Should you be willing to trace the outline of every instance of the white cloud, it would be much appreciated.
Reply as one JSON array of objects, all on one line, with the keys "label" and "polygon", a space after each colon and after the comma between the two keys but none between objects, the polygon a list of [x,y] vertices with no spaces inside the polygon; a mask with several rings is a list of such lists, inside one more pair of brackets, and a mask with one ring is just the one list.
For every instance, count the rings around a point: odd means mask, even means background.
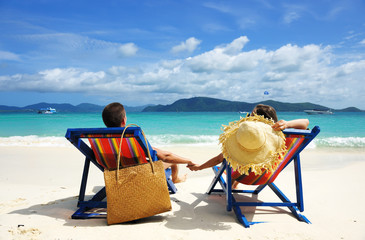
[{"label": "white cloud", "polygon": [[338,72],[340,76],[345,76],[352,75],[357,73],[361,73],[365,72],[365,60],[360,60],[362,61],[352,62],[346,63],[337,68]]},{"label": "white cloud", "polygon": [[249,40],[246,36],[242,36],[234,40],[224,48],[224,52],[231,55],[239,53],[243,48],[249,41]]},{"label": "white cloud", "polygon": [[294,45],[288,44],[280,48],[275,51],[273,51],[268,55],[270,63],[270,68],[279,71],[292,72],[296,72],[302,69],[315,68],[320,64],[324,62],[328,62],[328,48],[321,48],[320,46],[311,44],[301,47]]},{"label": "white cloud", "polygon": [[245,29],[254,27],[258,20],[256,19],[259,17],[255,16],[249,16],[244,17],[240,16],[237,21],[238,26],[239,24],[240,29]]},{"label": "white cloud", "polygon": [[313,14],[308,6],[306,6],[306,4],[302,2],[298,4],[294,4],[290,2],[291,3],[284,3],[283,5],[284,13],[283,18],[283,22],[286,24],[290,24],[295,21],[296,21],[306,15],[311,15]]},{"label": "white cloud", "polygon": [[118,75],[127,73],[128,74],[138,74],[142,72],[142,70],[138,67],[134,67],[116,66],[112,66],[112,67],[108,69],[108,73],[112,75]]},{"label": "white cloud", "polygon": [[7,60],[16,61],[20,61],[20,59],[19,55],[16,54],[11,52],[5,51],[0,51],[0,60]]},{"label": "white cloud", "polygon": [[202,23],[204,31],[212,33],[219,32],[225,32],[233,30],[229,28],[230,27],[219,23],[208,22],[208,23]]},{"label": "white cloud", "polygon": [[22,38],[27,41],[31,42],[37,46],[41,49],[46,49],[44,48],[50,49],[53,51],[59,50],[60,51],[72,51],[85,49],[90,50],[94,50],[110,48],[115,48],[119,45],[116,43],[110,42],[92,38],[85,36],[77,34],[69,33],[47,33],[45,34],[35,34],[23,35]]},{"label": "white cloud", "polygon": [[189,38],[184,42],[181,42],[179,45],[175,46],[171,49],[171,52],[176,53],[177,53],[181,52],[186,51],[190,53],[192,53],[198,46],[201,42],[201,40],[199,40],[193,37]]},{"label": "white cloud", "polygon": [[93,91],[93,88],[97,88],[101,85],[105,83],[105,73],[102,71],[97,72],[93,72],[87,71],[83,69],[69,68],[64,69],[58,68],[53,69],[49,69],[45,70],[33,75],[22,74],[18,74],[10,76],[2,76],[0,79],[0,90],[21,90],[41,92],[74,92],[81,91],[79,92]]},{"label": "white cloud", "polygon": [[123,56],[128,57],[136,55],[137,51],[138,51],[138,47],[133,43],[125,43],[127,44],[123,44],[119,47],[119,51]]},{"label": "white cloud", "polygon": [[241,101],[254,102],[261,101],[265,90],[270,91],[270,98],[278,101],[291,102],[311,102],[325,105],[336,109],[351,106],[365,108],[364,104],[365,100],[363,78],[365,74],[365,60],[349,60],[343,64],[337,65],[333,63],[338,57],[333,53],[331,48],[312,44],[303,46],[288,44],[274,50],[256,49],[244,51],[244,47],[249,41],[247,37],[242,36],[227,44],[218,46],[211,50],[186,59],[164,59],[141,66],[137,65],[132,66],[116,65],[100,71],[90,71],[86,69],[74,68],[61,68],[47,69],[34,74],[20,74],[0,76],[0,91],[22,90],[26,91],[63,92],[77,92],[108,96],[121,96],[131,102],[136,101],[136,105],[141,105],[149,103],[170,103],[178,99],[196,96],[206,96]]},{"label": "white cloud", "polygon": [[245,45],[249,40],[245,35],[236,39],[230,43],[224,46],[220,46],[210,51],[204,53],[200,55],[193,57],[187,59],[187,64],[193,72],[212,72],[216,71],[233,72],[240,72],[249,70],[254,68],[265,52],[266,51],[261,49],[248,52],[242,52],[242,50]]},{"label": "white cloud", "polygon": [[[339,6],[331,6],[331,7],[325,16],[325,20],[326,19],[330,20],[335,18],[342,12],[346,10],[346,8],[347,7],[336,4]],[[341,4],[343,3],[338,3]]]},{"label": "white cloud", "polygon": [[234,10],[226,4],[222,3],[222,4],[211,2],[204,2],[203,5],[204,6],[208,8],[210,8],[223,13],[227,13],[232,14],[233,11],[234,13]]},{"label": "white cloud", "polygon": [[365,40],[364,38],[361,42],[360,40],[360,44],[365,45]]},{"label": "white cloud", "polygon": [[291,23],[300,18],[300,17],[299,13],[294,11],[289,11],[291,12],[287,12],[284,16],[284,23],[290,24]]}]

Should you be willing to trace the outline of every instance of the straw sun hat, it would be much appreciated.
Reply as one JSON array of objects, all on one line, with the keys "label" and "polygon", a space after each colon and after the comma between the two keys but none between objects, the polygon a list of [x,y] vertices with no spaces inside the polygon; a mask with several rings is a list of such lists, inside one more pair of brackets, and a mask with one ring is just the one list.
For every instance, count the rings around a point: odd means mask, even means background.
[{"label": "straw sun hat", "polygon": [[276,131],[272,129],[273,121],[254,114],[241,119],[239,121],[231,122],[228,126],[224,126],[224,131],[220,136],[219,140],[222,145],[222,153],[233,169],[237,171],[241,174],[249,175],[249,171],[253,172],[257,175],[262,174],[264,170],[274,171],[286,151],[285,142],[285,137],[282,131]]}]

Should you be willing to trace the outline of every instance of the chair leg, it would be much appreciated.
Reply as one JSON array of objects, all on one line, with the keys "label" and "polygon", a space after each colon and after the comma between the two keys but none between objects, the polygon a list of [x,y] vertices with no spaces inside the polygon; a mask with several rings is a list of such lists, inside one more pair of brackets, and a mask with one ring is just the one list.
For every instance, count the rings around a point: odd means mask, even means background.
[{"label": "chair leg", "polygon": [[91,201],[101,201],[105,199],[106,197],[106,190],[104,186],[103,188],[96,193],[92,198]]},{"label": "chair leg", "polygon": [[169,191],[171,194],[175,194],[177,191],[177,189],[173,182],[171,178],[172,171],[171,168],[167,168],[169,169],[165,169],[165,172],[167,184]]},{"label": "chair leg", "polygon": [[84,213],[86,211],[86,207],[84,206],[79,206],[78,210],[74,212],[74,214],[70,217],[73,219],[87,219],[88,217],[89,216],[85,216]]},{"label": "chair leg", "polygon": [[[255,193],[252,191],[234,191],[232,190],[231,181],[231,174],[227,174],[227,190],[226,194],[227,202],[227,211],[231,211],[233,209],[234,212],[238,221],[246,228],[249,228],[250,226],[262,222],[252,222],[248,221],[244,214],[242,212],[239,205],[236,201],[234,196],[233,195],[234,192],[247,193]],[[227,172],[231,172],[231,167],[229,166],[227,166]]]},{"label": "chair leg", "polygon": [[105,218],[106,216],[106,214],[105,213],[95,212],[91,212],[87,213],[88,210],[95,208],[99,209],[102,208],[107,208],[107,204],[106,202],[96,201],[90,201],[92,200],[88,201],[81,202],[79,207],[77,211],[73,214],[71,218],[74,219],[81,219],[100,218]]},{"label": "chair leg", "polygon": [[296,183],[296,194],[299,211],[302,212],[304,211],[304,204],[303,195],[302,182],[301,169],[300,160],[300,156],[298,155],[294,160],[295,179]]},{"label": "chair leg", "polygon": [[[212,169],[215,175],[213,180],[210,185],[206,193],[209,194],[210,194],[213,192],[224,192],[224,191],[226,188],[226,184],[224,179],[222,175],[224,172],[226,168],[226,166],[223,162],[219,169],[217,166],[212,167]],[[222,188],[223,189],[215,189],[215,187],[218,182],[219,182]]]},{"label": "chair leg", "polygon": [[83,172],[80,188],[78,202],[78,207],[80,202],[84,201],[86,188],[88,175],[89,171],[90,164],[90,160],[86,157],[85,160]]},{"label": "chair leg", "polygon": [[242,212],[239,206],[234,206],[236,207],[233,207],[234,212],[238,221],[246,228],[249,228],[251,224],[252,225],[255,223],[250,223],[246,218]]},{"label": "chair leg", "polygon": [[72,219],[86,219],[95,217],[99,217],[102,216],[98,213],[84,213],[90,209],[95,208],[106,208],[106,202],[102,202],[103,198],[104,200],[106,196],[105,186],[100,190],[93,196],[91,200],[87,201],[85,201],[85,195],[90,164],[90,159],[86,157],[85,160],[83,172],[80,189],[79,194],[78,202],[77,204],[78,210],[72,215]]},{"label": "chair leg", "polygon": [[[211,194],[213,192],[225,193],[226,197],[227,211],[235,210],[234,211],[237,219],[243,226],[247,228],[255,224],[264,222],[252,222],[248,221],[244,214],[242,212],[240,208],[241,203],[237,203],[233,195],[234,192],[242,193],[246,193],[257,194],[261,191],[268,185],[274,192],[282,201],[284,203],[288,203],[292,205],[290,206],[286,205],[295,217],[300,221],[310,223],[310,221],[304,216],[300,214],[298,208],[292,204],[288,198],[281,191],[274,183],[267,184],[258,186],[255,190],[236,190],[232,189],[231,183],[232,179],[230,174],[227,175],[225,180],[222,176],[225,170],[230,173],[231,169],[228,165],[223,165],[219,168],[215,166],[213,169],[215,174],[214,178],[211,184],[208,189],[207,194]],[[223,189],[214,189],[218,181],[221,185]],[[279,203],[270,203],[274,205],[265,205],[268,206],[278,206]],[[252,204],[252,206],[260,206],[260,204],[256,205],[257,204]]]},{"label": "chair leg", "polygon": [[268,185],[266,184],[262,185],[260,185],[251,193],[256,194],[258,194]]},{"label": "chair leg", "polygon": [[228,165],[226,165],[227,174],[226,175],[226,191],[227,208],[226,206],[227,211],[232,211],[232,207],[234,199],[232,189],[232,181],[231,174],[230,174],[232,171],[231,167]]},{"label": "chair leg", "polygon": [[[284,194],[274,183],[267,184],[274,192],[282,201],[282,202],[287,203],[291,203],[291,202]],[[300,221],[308,223],[311,223],[305,216],[299,213],[299,209],[295,206],[287,206],[294,216]]]},{"label": "chair leg", "polygon": [[258,222],[252,222],[248,221],[244,214],[242,212],[239,206],[234,206],[233,209],[235,213],[237,219],[245,228],[249,228],[252,225],[260,223],[265,223],[264,221]]}]

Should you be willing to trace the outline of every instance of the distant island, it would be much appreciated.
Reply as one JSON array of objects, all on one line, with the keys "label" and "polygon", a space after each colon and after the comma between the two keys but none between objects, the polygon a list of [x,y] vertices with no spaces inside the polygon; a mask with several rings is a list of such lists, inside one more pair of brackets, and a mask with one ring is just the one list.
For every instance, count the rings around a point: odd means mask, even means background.
[{"label": "distant island", "polygon": [[[272,106],[279,112],[302,112],[305,110],[313,109],[322,110],[328,110],[329,108],[321,105],[309,103],[287,103],[270,100],[254,103],[231,101],[205,97],[193,97],[195,98],[183,99],[178,100],[171,104],[165,105],[148,105],[133,107],[125,106],[127,112],[241,112],[250,112],[254,106],[260,103]],[[30,105],[23,107],[19,107],[0,105],[0,112],[36,112],[42,108],[51,107],[57,109],[57,112],[75,112],[73,113],[82,112],[102,112],[104,106],[87,103],[83,103],[75,106],[70,104],[63,103],[65,104],[47,103],[44,102],[36,104]],[[330,109],[334,112],[364,112],[364,111],[354,107],[350,107],[343,109]]]},{"label": "distant island", "polygon": [[[181,99],[171,104],[167,105],[163,105],[149,106],[143,109],[143,112],[240,112],[238,111],[246,112],[250,112],[254,107],[256,105],[260,103],[272,106],[279,112],[302,112],[309,109],[328,110],[329,108],[324,106],[310,103],[286,103],[270,100],[254,103],[241,102],[235,101],[231,101],[218,99],[205,97],[196,97],[192,98],[186,99]],[[342,109],[332,109],[332,111],[337,112],[364,112],[358,108],[352,107]]]},{"label": "distant island", "polygon": [[[0,112],[33,112],[37,113],[39,109],[44,108],[51,107],[56,109],[58,113],[76,113],[81,112],[79,113],[97,112],[101,113],[105,106],[98,105],[87,103],[83,103],[75,106],[67,103],[60,104],[54,103],[49,103],[44,102],[36,104],[30,105],[24,107],[20,107],[10,106],[0,105]],[[125,106],[126,111],[131,112],[140,112],[145,108],[151,105],[143,105],[145,106],[131,107]]]}]

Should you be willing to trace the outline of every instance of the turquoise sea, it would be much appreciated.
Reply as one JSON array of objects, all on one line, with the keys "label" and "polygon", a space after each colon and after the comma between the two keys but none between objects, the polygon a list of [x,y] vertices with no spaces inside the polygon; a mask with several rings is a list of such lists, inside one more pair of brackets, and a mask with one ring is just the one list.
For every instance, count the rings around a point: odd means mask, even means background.
[{"label": "turquoise sea", "polygon": [[[232,112],[184,113],[180,112],[170,113],[128,113],[128,123],[135,123],[142,127],[150,142],[155,146],[193,144],[218,144],[218,136],[222,132],[221,128],[222,124],[227,125],[232,121],[239,120],[241,114]],[[60,113],[49,115],[30,113],[0,113],[0,146],[60,146],[69,144],[64,138],[67,128],[77,128],[104,127],[100,113]],[[320,126],[321,130],[312,147],[317,148],[322,148],[326,147],[335,148],[360,148],[365,149],[365,113],[336,113],[332,115],[308,115],[304,113],[282,112],[278,112],[279,119],[289,120],[299,118],[308,118],[310,121],[310,128],[316,125]]]}]

